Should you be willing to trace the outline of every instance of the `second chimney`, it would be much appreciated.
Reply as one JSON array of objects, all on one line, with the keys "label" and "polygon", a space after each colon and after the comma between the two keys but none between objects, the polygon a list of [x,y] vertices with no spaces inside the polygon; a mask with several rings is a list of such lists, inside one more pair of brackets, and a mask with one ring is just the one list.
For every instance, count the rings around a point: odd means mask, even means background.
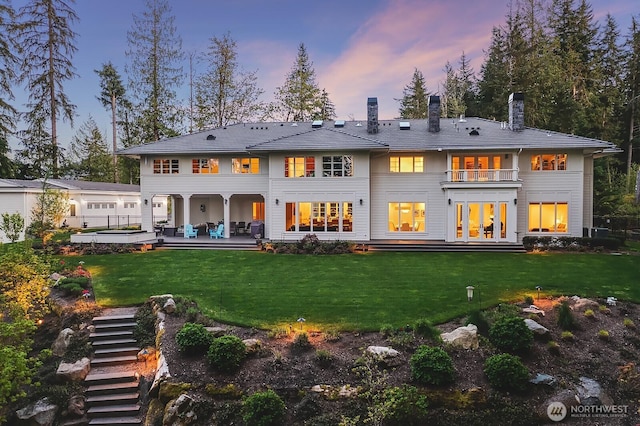
[{"label": "second chimney", "polygon": [[441,112],[440,107],[440,96],[429,96],[428,101],[428,132],[436,133],[440,131],[440,116]]},{"label": "second chimney", "polygon": [[524,97],[523,93],[512,93],[509,97],[509,128],[513,131],[521,131],[525,129],[524,120]]},{"label": "second chimney", "polygon": [[371,134],[375,134],[379,132],[378,113],[378,103],[376,97],[370,97],[367,101],[367,132]]}]

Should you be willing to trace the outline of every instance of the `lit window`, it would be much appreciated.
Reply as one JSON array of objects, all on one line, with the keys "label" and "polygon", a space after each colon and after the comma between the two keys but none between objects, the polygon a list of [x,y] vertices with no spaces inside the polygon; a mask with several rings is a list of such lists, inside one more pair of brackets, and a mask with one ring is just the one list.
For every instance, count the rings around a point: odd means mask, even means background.
[{"label": "lit window", "polygon": [[401,173],[422,173],[424,170],[424,157],[420,156],[391,156],[390,159],[390,172]]},{"label": "lit window", "polygon": [[353,161],[352,156],[348,155],[342,156],[323,156],[323,177],[353,177]]},{"label": "lit window", "polygon": [[388,231],[393,232],[425,232],[425,203],[401,202],[390,202],[388,205]]},{"label": "lit window", "polygon": [[215,158],[200,158],[196,159],[192,159],[192,174],[215,174],[219,173],[219,160]]},{"label": "lit window", "polygon": [[259,163],[259,158],[232,158],[232,172],[235,174],[257,174],[260,172]]},{"label": "lit window", "polygon": [[153,173],[156,174],[179,174],[179,159],[154,159],[153,162],[153,168],[154,166]]},{"label": "lit window", "polygon": [[542,154],[538,155],[531,155],[531,171],[537,171],[562,170],[566,170],[566,166],[567,154]]},{"label": "lit window", "polygon": [[320,233],[353,232],[352,209],[352,202],[300,202],[298,203],[286,203],[285,210],[285,231],[291,231]]},{"label": "lit window", "polygon": [[541,203],[529,203],[529,232],[558,233],[568,233],[568,203],[539,202]]},{"label": "lit window", "polygon": [[285,157],[285,177],[315,177],[315,157]]}]

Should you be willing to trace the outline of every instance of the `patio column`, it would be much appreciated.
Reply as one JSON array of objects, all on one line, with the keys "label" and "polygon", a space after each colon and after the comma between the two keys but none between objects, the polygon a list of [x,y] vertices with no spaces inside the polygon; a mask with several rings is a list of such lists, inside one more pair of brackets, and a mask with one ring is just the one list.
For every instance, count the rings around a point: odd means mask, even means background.
[{"label": "patio column", "polygon": [[222,194],[223,200],[223,212],[224,212],[223,216],[224,224],[224,238],[230,238],[230,195],[225,193]]},{"label": "patio column", "polygon": [[191,223],[190,216],[190,198],[191,198],[193,194],[189,193],[185,194],[183,192],[182,196],[183,200],[183,221],[184,221],[183,225],[185,225],[189,223]]}]

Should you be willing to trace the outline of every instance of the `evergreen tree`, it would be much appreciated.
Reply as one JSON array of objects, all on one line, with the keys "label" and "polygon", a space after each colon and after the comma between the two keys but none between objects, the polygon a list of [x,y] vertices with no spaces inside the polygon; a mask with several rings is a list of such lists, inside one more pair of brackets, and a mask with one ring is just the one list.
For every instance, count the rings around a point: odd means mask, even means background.
[{"label": "evergreen tree", "polygon": [[477,85],[475,73],[463,51],[459,62],[460,66],[458,70],[457,76],[459,83],[460,96],[464,107],[464,114],[468,116],[477,116],[479,112],[477,102],[477,96],[476,89]]},{"label": "evergreen tree", "polygon": [[452,118],[458,117],[464,115],[465,110],[460,81],[457,74],[449,62],[446,62],[444,70],[446,75],[446,79],[444,83],[442,99],[442,113],[443,117]]},{"label": "evergreen tree", "polygon": [[330,100],[328,92],[324,89],[323,89],[320,96],[319,103],[319,108],[314,114],[312,118],[315,120],[331,120],[336,118],[337,116],[335,111],[335,107],[332,101]]},{"label": "evergreen tree", "polygon": [[[59,118],[73,122],[75,107],[64,92],[64,83],[76,77],[72,59],[73,55],[77,49],[74,43],[77,35],[72,29],[72,25],[79,19],[71,6],[75,0],[31,0],[18,11],[19,33],[19,43],[23,52],[20,80],[26,83],[26,87],[29,94],[28,110],[24,116],[30,137],[42,138],[33,140],[30,144],[42,145],[41,149],[31,150],[28,143],[22,153],[22,157],[35,163],[36,170],[44,166],[51,169],[52,177],[58,177],[58,166],[62,153],[58,143],[57,126]],[[44,154],[46,157],[37,157]]]},{"label": "evergreen tree", "polygon": [[425,79],[421,71],[416,68],[415,67],[411,82],[403,88],[403,97],[400,99],[395,99],[400,102],[399,114],[401,118],[408,119],[423,119],[428,117],[428,97],[430,93],[427,91]]},{"label": "evergreen tree", "polygon": [[630,192],[633,181],[633,158],[634,142],[640,132],[638,124],[640,121],[640,30],[637,17],[632,17],[630,32],[625,43],[627,47],[624,56],[627,58],[624,64],[625,72],[624,85],[626,110],[624,111],[625,123],[628,132],[627,137],[627,149],[626,170],[627,178],[626,187]]},{"label": "evergreen tree", "polygon": [[181,39],[177,32],[170,6],[167,0],[145,0],[146,9],[141,16],[133,15],[133,28],[127,33],[128,47],[126,54],[130,61],[127,68],[127,73],[130,79],[129,86],[135,98],[133,112],[136,116],[129,120],[130,134],[139,143],[159,140],[164,137],[175,136],[180,133],[183,113],[177,103],[176,88],[180,86],[184,77],[182,68],[179,64],[183,57]]},{"label": "evergreen tree", "polygon": [[301,43],[298,49],[298,54],[295,62],[291,70],[287,76],[284,85],[276,89],[275,95],[277,102],[277,107],[283,120],[286,121],[307,121],[313,117],[314,112],[319,109],[320,91],[315,79],[315,72],[313,65],[308,56],[305,46]]},{"label": "evergreen tree", "polygon": [[17,59],[15,55],[16,47],[11,36],[15,28],[11,24],[14,19],[14,12],[8,0],[0,0],[0,178],[9,178],[13,177],[14,171],[13,161],[9,158],[10,148],[8,142],[8,137],[15,129],[15,123],[17,116],[17,112],[14,106],[9,102],[14,99],[12,91],[12,83],[15,79],[15,67],[17,63]]},{"label": "evergreen tree", "polygon": [[110,109],[112,117],[112,145],[113,167],[114,174],[113,181],[118,183],[118,163],[116,154],[117,148],[117,136],[118,132],[117,123],[117,116],[118,106],[123,104],[125,93],[125,89],[120,76],[116,69],[111,62],[107,62],[100,70],[94,70],[100,78],[100,86],[101,90],[100,94],[97,98],[102,103],[105,108]]},{"label": "evergreen tree", "polygon": [[506,121],[507,117],[507,111],[504,106],[510,90],[510,79],[508,69],[508,58],[506,48],[507,41],[505,32],[498,27],[494,27],[492,31],[491,45],[485,55],[485,60],[481,68],[480,74],[481,78],[478,82],[478,98],[479,116],[501,121]]},{"label": "evergreen tree", "polygon": [[72,139],[71,146],[72,162],[72,169],[76,179],[98,182],[111,182],[113,179],[113,170],[114,166],[112,160],[107,144],[97,126],[93,118],[89,117],[83,124]]},{"label": "evergreen tree", "polygon": [[203,57],[207,64],[207,72],[197,78],[195,85],[196,115],[195,119],[197,128],[201,130],[208,127],[219,127],[234,123],[243,122],[255,117],[263,107],[259,100],[263,92],[257,85],[257,72],[246,72],[240,69],[237,59],[236,43],[227,32],[221,39],[216,37],[211,38],[207,53]]}]

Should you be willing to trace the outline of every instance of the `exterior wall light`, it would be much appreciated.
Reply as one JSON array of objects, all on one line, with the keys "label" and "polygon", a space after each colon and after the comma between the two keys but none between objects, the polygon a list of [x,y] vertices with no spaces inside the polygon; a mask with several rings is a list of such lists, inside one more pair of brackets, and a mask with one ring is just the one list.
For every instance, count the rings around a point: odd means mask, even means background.
[{"label": "exterior wall light", "polygon": [[275,204],[278,205],[279,205],[279,199],[276,198],[275,200]]},{"label": "exterior wall light", "polygon": [[359,203],[362,207],[363,203],[363,199],[361,199],[363,198],[359,199]]}]

